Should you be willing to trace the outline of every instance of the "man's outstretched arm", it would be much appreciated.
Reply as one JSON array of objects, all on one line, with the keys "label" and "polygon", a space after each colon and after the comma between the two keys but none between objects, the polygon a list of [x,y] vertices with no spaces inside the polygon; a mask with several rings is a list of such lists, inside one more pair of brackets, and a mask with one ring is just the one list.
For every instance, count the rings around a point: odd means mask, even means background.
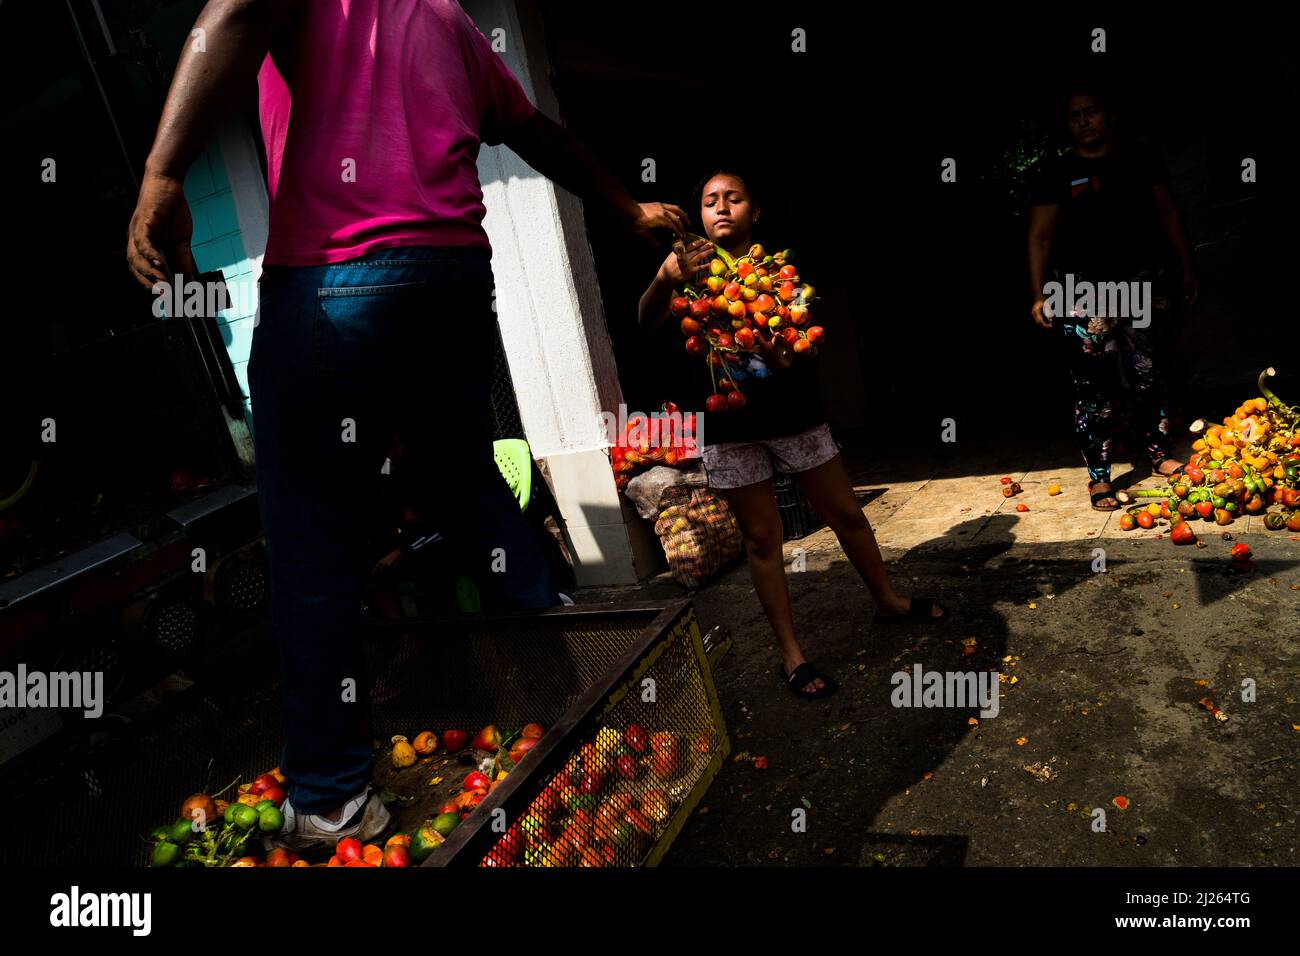
[{"label": "man's outstretched arm", "polygon": [[556,184],[582,198],[593,200],[637,233],[648,238],[651,230],[658,227],[668,228],[679,234],[689,226],[689,217],[679,206],[661,203],[638,203],[629,195],[616,178],[605,169],[578,138],[537,110],[530,118],[506,130],[502,141],[533,168]]},{"label": "man's outstretched arm", "polygon": [[172,273],[197,274],[190,246],[192,223],[181,183],[187,171],[227,116],[234,111],[239,93],[252,85],[277,31],[299,0],[208,0],[192,29],[203,31],[201,48],[197,41],[185,44],[163,109],[153,146],[147,159],[137,205],[129,226],[127,256],[130,271],[143,286],[152,287],[157,281],[170,281]]}]

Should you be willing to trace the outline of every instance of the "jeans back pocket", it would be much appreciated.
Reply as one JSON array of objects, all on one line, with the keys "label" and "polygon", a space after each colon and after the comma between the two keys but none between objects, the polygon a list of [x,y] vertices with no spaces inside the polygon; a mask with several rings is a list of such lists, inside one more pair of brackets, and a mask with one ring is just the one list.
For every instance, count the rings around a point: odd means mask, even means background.
[{"label": "jeans back pocket", "polygon": [[319,288],[313,335],[313,374],[319,377],[365,378],[396,370],[395,362],[410,345],[411,335],[434,321],[433,306],[428,296],[428,283],[424,280],[403,283],[350,287]]}]

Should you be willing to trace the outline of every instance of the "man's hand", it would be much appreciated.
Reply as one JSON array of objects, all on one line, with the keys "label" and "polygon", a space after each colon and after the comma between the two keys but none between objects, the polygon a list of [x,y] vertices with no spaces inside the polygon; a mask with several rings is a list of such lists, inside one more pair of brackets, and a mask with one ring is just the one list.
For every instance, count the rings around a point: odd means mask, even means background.
[{"label": "man's hand", "polygon": [[640,212],[632,224],[633,231],[644,238],[652,240],[651,231],[656,228],[669,228],[680,237],[685,232],[689,223],[689,218],[685,211],[675,205],[656,202],[652,203],[638,203]]},{"label": "man's hand", "polygon": [[1185,270],[1182,281],[1184,296],[1187,305],[1193,305],[1197,300],[1199,296],[1199,283],[1194,273],[1190,270]]},{"label": "man's hand", "polygon": [[147,170],[128,230],[127,258],[129,269],[138,282],[151,290],[157,282],[171,283],[175,274],[193,276],[199,273],[190,246],[193,229],[192,219],[180,180]]},{"label": "man's hand", "polygon": [[699,239],[686,246],[679,242],[674,244],[674,252],[665,260],[664,270],[674,289],[693,283],[695,274],[702,269],[706,269],[713,256],[714,247],[707,239]]},{"label": "man's hand", "polygon": [[1051,330],[1053,326],[1051,317],[1047,315],[1046,308],[1046,296],[1040,295],[1035,298],[1031,311],[1034,322],[1045,329]]}]

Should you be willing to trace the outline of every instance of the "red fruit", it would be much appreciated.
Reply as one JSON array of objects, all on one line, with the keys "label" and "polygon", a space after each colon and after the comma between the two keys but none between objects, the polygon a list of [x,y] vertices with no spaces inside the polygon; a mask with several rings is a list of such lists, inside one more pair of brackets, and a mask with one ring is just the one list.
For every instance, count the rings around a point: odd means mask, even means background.
[{"label": "red fruit", "polygon": [[272,849],[267,855],[265,861],[267,867],[278,868],[282,868],[291,867],[293,863],[293,855],[287,850],[283,848]]},{"label": "red fruit", "polygon": [[1300,511],[1291,514],[1286,521],[1286,527],[1289,531],[1296,532],[1300,532]]},{"label": "red fruit", "polygon": [[718,294],[710,303],[710,307],[712,314],[720,316],[726,314],[730,304],[730,300],[723,294]]},{"label": "red fruit", "polygon": [[690,304],[689,312],[692,317],[702,320],[708,318],[712,310],[712,305],[709,299],[696,299]]},{"label": "red fruit", "polygon": [[727,398],[719,394],[710,395],[706,402],[706,411],[717,413],[725,411],[728,407]]},{"label": "red fruit", "polygon": [[383,857],[383,866],[402,868],[410,867],[411,863],[409,852],[406,846],[399,844],[395,844],[387,847],[384,852]]},{"label": "red fruit", "polygon": [[500,735],[495,725],[487,725],[480,730],[471,743],[473,748],[490,752],[497,752],[501,741]]},{"label": "red fruit", "polygon": [[793,351],[797,354],[802,354],[812,350],[812,344],[806,339],[799,339],[793,343]]},{"label": "red fruit", "polygon": [[702,336],[696,335],[692,335],[685,340],[685,349],[690,353],[696,355],[704,354],[709,351],[709,346],[706,340]]},{"label": "red fruit", "polygon": [[1170,532],[1170,537],[1173,542],[1178,545],[1195,543],[1197,537],[1191,527],[1190,523],[1185,520],[1174,525]]},{"label": "red fruit", "polygon": [[283,804],[287,796],[286,792],[278,786],[276,786],[262,792],[262,798],[274,802],[278,808]]},{"label": "red fruit", "polygon": [[742,286],[738,283],[733,281],[725,287],[722,294],[729,300],[735,301],[740,299]]},{"label": "red fruit", "polygon": [[1129,513],[1125,513],[1120,517],[1119,522],[1120,529],[1126,531],[1133,530],[1136,526],[1136,520],[1133,515]]},{"label": "red fruit", "polygon": [[801,340],[798,330],[792,327],[788,327],[781,330],[780,334],[783,341],[787,344],[792,344]]},{"label": "red fruit", "polygon": [[1217,525],[1227,525],[1232,523],[1233,519],[1233,514],[1225,509],[1216,509],[1214,512],[1214,519]]},{"label": "red fruit", "polygon": [[1239,543],[1234,545],[1231,551],[1231,558],[1235,561],[1244,561],[1250,559],[1252,553],[1250,547],[1244,543]]},{"label": "red fruit", "polygon": [[723,333],[718,336],[717,343],[718,346],[724,348],[733,348],[735,344],[734,337],[729,333]]},{"label": "red fruit", "polygon": [[532,749],[539,743],[538,738],[521,738],[512,745],[509,754],[511,760],[517,763]]},{"label": "red fruit", "polygon": [[1000,484],[1007,485],[1011,484],[1012,480],[1009,476],[1005,476],[1000,479]]},{"label": "red fruit", "polygon": [[358,859],[349,861],[344,864],[345,867],[368,868],[375,868],[375,864]]},{"label": "red fruit", "polygon": [[363,847],[359,840],[352,838],[346,838],[338,842],[336,848],[335,855],[346,864],[356,861],[360,861],[363,856]]},{"label": "red fruit", "polygon": [[645,751],[648,745],[648,735],[645,729],[639,724],[630,724],[624,735],[626,743],[631,750],[639,753]]},{"label": "red fruit", "polygon": [[439,811],[440,814],[451,813],[455,813],[459,812],[459,808],[456,805],[454,800],[450,800],[443,804]]},{"label": "red fruit", "polygon": [[824,338],[824,329],[819,326],[813,326],[808,328],[806,334],[809,342],[816,344]]},{"label": "red fruit", "polygon": [[249,792],[255,795],[259,795],[272,788],[278,787],[279,783],[271,774],[267,773],[259,776],[254,780],[250,788]]},{"label": "red fruit", "polygon": [[1196,503],[1196,513],[1202,518],[1208,520],[1212,518],[1214,513],[1213,503],[1209,501],[1203,501]]},{"label": "red fruit", "polygon": [[1154,516],[1144,509],[1137,514],[1136,519],[1138,526],[1144,529],[1148,529],[1154,526]]},{"label": "red fruit", "polygon": [[735,334],[735,339],[736,343],[741,349],[750,350],[755,347],[755,333],[749,328],[739,329]]},{"label": "red fruit", "polygon": [[684,335],[691,336],[698,334],[701,330],[702,326],[700,322],[691,318],[683,318],[680,323],[681,330]]},{"label": "red fruit", "polygon": [[463,791],[469,791],[488,788],[491,783],[490,778],[485,774],[480,771],[474,771],[467,775],[462,784]]},{"label": "red fruit", "polygon": [[797,271],[793,265],[787,264],[780,269],[779,274],[779,278],[788,280],[792,279],[797,275]]},{"label": "red fruit", "polygon": [[1226,476],[1223,470],[1219,469],[1216,469],[1209,472],[1209,479],[1212,485],[1218,485],[1224,482]]},{"label": "red fruit", "polygon": [[1197,467],[1186,467],[1185,474],[1191,485],[1195,486],[1203,483],[1205,476],[1204,471]]},{"label": "red fruit", "polygon": [[583,775],[579,785],[579,789],[582,793],[593,794],[598,793],[602,788],[604,783],[603,779],[600,775],[586,771]]},{"label": "red fruit", "polygon": [[687,315],[691,310],[691,301],[684,296],[677,296],[672,299],[670,303],[670,310],[674,316],[679,317]]},{"label": "red fruit", "polygon": [[617,759],[616,768],[620,776],[626,779],[635,779],[638,768],[636,759],[629,754],[624,754]]},{"label": "red fruit", "polygon": [[732,410],[738,410],[744,407],[746,400],[745,396],[740,391],[731,391],[725,398],[726,405]]},{"label": "red fruit", "polygon": [[1017,505],[1016,511],[1021,512],[1027,512],[1029,509],[1027,505],[1023,503]]},{"label": "red fruit", "polygon": [[464,748],[468,742],[469,736],[466,731],[457,729],[451,729],[445,731],[441,738],[445,749],[449,752],[456,752]]}]

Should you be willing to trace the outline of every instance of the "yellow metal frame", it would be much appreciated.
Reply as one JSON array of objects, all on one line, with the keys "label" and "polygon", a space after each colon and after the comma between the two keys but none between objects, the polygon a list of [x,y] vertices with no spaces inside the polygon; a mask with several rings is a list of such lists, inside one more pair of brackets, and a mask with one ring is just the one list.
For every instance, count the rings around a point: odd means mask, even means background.
[{"label": "yellow metal frame", "polygon": [[642,862],[642,866],[656,866],[668,851],[730,754],[730,744],[718,696],[705,650],[694,606],[689,604],[667,634],[637,665],[620,687],[611,693],[599,717],[599,723],[603,721],[613,709],[633,688],[639,686],[640,680],[672,643],[688,631],[696,659],[700,667],[710,715],[719,737],[719,746],[666,828]]}]

